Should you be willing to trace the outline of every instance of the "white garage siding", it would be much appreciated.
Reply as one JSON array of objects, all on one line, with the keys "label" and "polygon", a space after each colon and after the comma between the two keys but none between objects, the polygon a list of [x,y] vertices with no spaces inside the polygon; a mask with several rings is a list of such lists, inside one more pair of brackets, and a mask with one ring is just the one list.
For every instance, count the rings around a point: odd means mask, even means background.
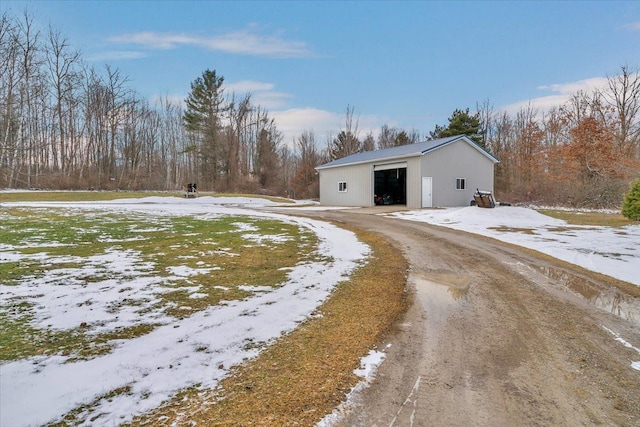
[{"label": "white garage siding", "polygon": [[[335,206],[371,206],[374,204],[373,197],[373,168],[371,164],[363,164],[359,165],[352,165],[348,167],[339,167],[322,170],[320,174],[320,202],[322,205]],[[346,183],[346,191],[340,192],[340,183]]]},{"label": "white garage siding", "polygon": [[[473,198],[473,194],[476,189],[493,191],[494,175],[494,162],[479,150],[473,149],[464,140],[459,140],[428,153],[422,157],[422,176],[433,176],[432,189],[432,198],[433,206],[447,207],[452,206],[467,206]],[[456,179],[465,179],[465,190],[456,190]]]},{"label": "white garage siding", "polygon": [[388,170],[406,167],[406,205],[410,208],[422,208],[422,177],[431,177],[431,207],[468,206],[476,189],[493,191],[494,177],[494,166],[498,161],[495,157],[485,151],[464,135],[452,137],[374,151],[359,153],[339,159],[317,167],[320,177],[320,203],[324,205],[337,206],[373,206],[374,170]]},{"label": "white garage siding", "polygon": [[420,169],[422,156],[407,159],[407,166],[406,191],[407,197],[406,204],[408,208],[420,208],[422,205],[422,200],[421,177],[423,176]]}]

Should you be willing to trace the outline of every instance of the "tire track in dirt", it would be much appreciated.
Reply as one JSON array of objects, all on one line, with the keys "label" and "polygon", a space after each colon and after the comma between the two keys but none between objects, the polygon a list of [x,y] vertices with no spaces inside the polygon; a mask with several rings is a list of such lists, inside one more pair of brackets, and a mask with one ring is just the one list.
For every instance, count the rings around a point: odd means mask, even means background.
[{"label": "tire track in dirt", "polygon": [[567,285],[555,275],[544,275],[545,268],[588,279],[598,289],[610,289],[598,276],[516,247],[454,230],[351,211],[330,211],[311,214],[383,234],[409,259],[408,290],[413,293],[414,301],[391,340],[391,346],[373,384],[355,399],[352,410],[339,425],[350,426],[394,426],[609,425],[640,426],[640,372],[629,366],[638,355],[618,342],[608,329],[620,334],[635,348],[640,347],[640,318],[633,313],[638,304],[637,295],[620,295],[632,306],[630,319],[621,318],[596,307],[580,295],[567,291]]}]

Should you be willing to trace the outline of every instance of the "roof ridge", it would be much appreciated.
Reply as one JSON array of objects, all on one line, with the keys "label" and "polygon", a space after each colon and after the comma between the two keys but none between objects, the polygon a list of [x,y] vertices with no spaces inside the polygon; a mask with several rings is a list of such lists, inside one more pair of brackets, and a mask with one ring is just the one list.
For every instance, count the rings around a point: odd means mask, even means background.
[{"label": "roof ridge", "polygon": [[497,158],[476,143],[467,135],[462,134],[449,137],[427,140],[415,143],[356,153],[332,161],[316,167],[316,169],[321,169],[352,164],[366,163],[377,161],[386,161],[393,160],[398,158],[419,156],[461,139],[465,140],[488,157],[498,163]]}]

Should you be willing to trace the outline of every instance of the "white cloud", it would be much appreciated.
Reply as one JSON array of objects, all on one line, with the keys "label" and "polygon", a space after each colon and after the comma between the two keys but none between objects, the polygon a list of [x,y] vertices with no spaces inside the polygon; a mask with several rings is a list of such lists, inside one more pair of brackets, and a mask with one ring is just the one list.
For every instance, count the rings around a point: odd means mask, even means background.
[{"label": "white cloud", "polygon": [[640,31],[640,21],[636,21],[636,22],[629,23],[624,25],[623,28],[627,30],[634,31]]},{"label": "white cloud", "polygon": [[[293,146],[295,138],[299,137],[303,131],[313,131],[315,135],[315,139],[317,146],[321,149],[325,147],[327,142],[327,137],[336,136],[344,126],[345,118],[345,112],[334,112],[313,108],[295,108],[281,111],[274,111],[270,113],[275,120],[279,131],[283,133],[283,142],[289,146]],[[377,116],[370,115],[360,116],[355,115],[354,120],[358,120],[358,136],[362,139],[371,131],[376,138],[382,125],[389,122]]]},{"label": "white cloud", "polygon": [[536,89],[547,92],[551,92],[552,94],[538,97],[527,100],[518,101],[500,108],[509,113],[515,113],[519,111],[523,108],[530,106],[540,112],[547,111],[552,108],[560,106],[567,102],[571,96],[581,91],[589,94],[595,90],[607,87],[607,77],[595,77],[593,78],[585,79],[574,82],[545,85],[537,87]]},{"label": "white cloud", "polygon": [[341,120],[340,114],[324,110],[313,108],[295,108],[291,109],[271,112],[271,114],[274,118],[278,129],[284,136],[283,142],[289,146],[293,146],[293,140],[302,134],[303,131],[314,131],[316,142],[319,148],[323,147],[327,136],[332,132],[335,134],[335,129],[339,128]]},{"label": "white cloud", "polygon": [[607,77],[594,77],[596,78],[591,78],[569,83],[555,84],[540,86],[536,89],[543,90],[549,90],[557,93],[561,95],[571,95],[581,91],[589,93],[596,89],[601,89],[607,85]]},{"label": "white cloud", "polygon": [[304,42],[289,41],[285,40],[277,36],[268,36],[256,34],[250,30],[241,30],[202,40],[202,44],[210,49],[233,53],[274,57],[299,57],[308,56],[310,53]]},{"label": "white cloud", "polygon": [[310,56],[311,52],[305,42],[286,40],[279,34],[260,34],[258,26],[252,25],[247,28],[218,35],[205,37],[181,33],[140,32],[108,37],[109,42],[139,45],[149,49],[161,49],[165,50],[178,48],[180,46],[197,46],[229,53],[285,58]]},{"label": "white cloud", "polygon": [[251,94],[251,99],[253,104],[258,105],[262,108],[269,110],[287,108],[288,100],[294,97],[293,95],[283,92],[274,91],[275,85],[272,83],[260,82],[249,80],[235,82],[226,84],[224,86],[226,94],[236,93],[234,94]]},{"label": "white cloud", "polygon": [[137,32],[139,33],[124,34],[122,35],[109,37],[108,41],[116,43],[131,44],[141,45],[141,46],[152,49],[160,49],[164,50],[173,49],[181,45],[187,45],[198,44],[198,40],[197,38],[182,34],[159,33],[151,32]]},{"label": "white cloud", "polygon": [[293,98],[294,96],[290,94],[282,92],[270,91],[261,91],[257,92],[252,92],[252,101],[257,105],[267,110],[282,108],[286,107],[289,99]]}]

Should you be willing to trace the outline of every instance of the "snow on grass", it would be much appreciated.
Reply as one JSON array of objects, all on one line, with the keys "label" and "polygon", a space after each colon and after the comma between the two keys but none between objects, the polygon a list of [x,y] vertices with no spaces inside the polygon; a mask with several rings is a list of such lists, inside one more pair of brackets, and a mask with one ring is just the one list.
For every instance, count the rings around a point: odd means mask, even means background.
[{"label": "snow on grass", "polygon": [[[33,303],[34,323],[36,327],[64,330],[73,329],[84,323],[100,325],[96,332],[131,326],[134,322],[153,323],[158,321],[156,312],[149,310],[158,300],[158,295],[164,289],[156,286],[167,279],[147,275],[148,270],[152,268],[150,264],[141,260],[137,254],[130,250],[124,251],[108,250],[104,255],[95,255],[84,258],[65,256],[48,256],[44,253],[39,253],[32,256],[21,256],[17,259],[45,259],[50,264],[84,263],[80,266],[53,269],[44,277],[26,277],[21,286],[2,286],[0,294],[6,300],[18,298]],[[95,281],[88,287],[85,278],[105,278]],[[129,276],[126,287],[115,286]],[[121,305],[120,301],[129,299],[129,305]],[[114,315],[116,306],[118,313]],[[5,259],[4,252],[1,257]]]},{"label": "snow on grass", "polygon": [[353,401],[357,395],[363,392],[374,378],[378,367],[384,360],[387,355],[383,352],[371,350],[368,354],[362,358],[360,368],[353,370],[355,374],[362,378],[351,390],[347,395],[345,401],[315,425],[318,427],[332,427],[342,420],[345,415],[350,409]]},{"label": "snow on grass", "polygon": [[[286,282],[279,287],[251,287],[252,297],[242,301],[228,301],[181,319],[169,317],[150,309],[161,291],[135,252],[110,252],[92,257],[92,262],[83,264],[83,276],[97,275],[106,268],[122,275],[116,280],[127,280],[126,295],[119,294],[106,278],[97,292],[73,282],[70,266],[56,270],[57,281],[67,281],[65,289],[77,288],[73,297],[59,293],[54,281],[33,281],[32,286],[11,287],[11,295],[34,299],[41,311],[37,312],[37,322],[52,328],[76,328],[79,322],[102,321],[106,328],[127,326],[141,321],[158,325],[152,332],[137,338],[121,341],[110,353],[88,360],[73,361],[63,356],[40,356],[0,365],[0,426],[38,425],[58,420],[68,412],[80,408],[80,425],[117,425],[158,406],[184,388],[195,386],[213,388],[230,368],[257,354],[261,346],[293,328],[308,316],[328,296],[335,284],[344,279],[368,254],[368,248],[357,240],[354,234],[323,222],[243,209],[282,206],[264,199],[233,197],[226,198],[206,197],[187,199],[172,197],[148,197],[99,202],[51,203],[5,203],[1,205],[100,209],[117,212],[146,212],[152,215],[195,215],[209,217],[224,215],[247,215],[272,218],[306,227],[317,234],[319,241],[318,253],[331,261],[303,263],[289,270]],[[533,249],[640,286],[640,225],[617,228],[576,226],[520,207],[499,207],[493,210],[468,207],[395,213],[396,218],[426,222],[480,234]],[[372,352],[362,360],[361,374],[365,378],[349,395],[365,387],[385,354]],[[124,297],[136,302],[134,306],[123,305],[116,320],[109,309]],[[9,261],[26,256],[12,251],[12,247],[0,244],[2,258]],[[169,272],[177,277],[197,274],[197,269],[170,267]],[[255,230],[250,224],[236,223],[236,227],[251,237]],[[70,257],[49,257],[49,263],[72,263]],[[257,236],[255,241],[278,241],[279,235]],[[319,425],[331,425],[339,411],[327,416]],[[88,299],[95,300],[90,314],[82,303]],[[155,225],[135,230],[140,233],[156,231]],[[195,287],[189,298],[205,297]],[[295,209],[327,209],[312,205]],[[640,369],[640,362],[632,362],[633,369]],[[229,249],[216,249],[233,256]],[[51,243],[33,242],[51,247]],[[624,345],[622,338],[610,331]]]},{"label": "snow on grass", "polygon": [[[318,260],[301,263],[287,271],[287,280],[278,287],[265,287],[246,300],[225,302],[179,319],[141,308],[150,308],[158,298],[157,278],[147,275],[135,252],[114,252],[92,257],[83,274],[90,276],[100,273],[99,267],[122,273],[129,278],[106,279],[97,286],[86,287],[67,276],[71,267],[61,268],[55,280],[39,280],[34,277],[30,285],[2,286],[3,296],[22,296],[36,301],[38,321],[47,326],[61,328],[77,327],[80,321],[100,321],[106,324],[139,321],[144,312],[157,327],[147,334],[136,338],[118,341],[110,353],[87,360],[75,360],[59,355],[35,357],[1,364],[2,378],[0,386],[0,425],[18,427],[56,422],[71,411],[78,411],[79,426],[118,425],[159,406],[187,387],[213,388],[230,368],[258,354],[261,347],[285,333],[307,318],[330,293],[336,284],[345,279],[369,255],[369,248],[358,240],[354,233],[324,222],[226,206],[213,198],[184,199],[151,197],[107,202],[67,203],[8,203],[2,205],[102,209],[118,212],[147,212],[154,215],[238,215],[271,218],[310,229],[318,238]],[[232,198],[233,205],[245,203],[253,208],[272,204],[264,200]],[[125,305],[120,312],[108,309],[125,297],[138,301],[128,312]],[[127,280],[125,296],[109,280]],[[176,275],[191,275],[193,270],[178,268],[170,271]],[[89,299],[98,302],[89,306],[82,303]],[[201,295],[193,288],[194,299]],[[57,286],[63,280],[65,286]]]},{"label": "snow on grass", "polygon": [[[625,340],[616,332],[604,326],[602,327],[608,332],[614,336],[616,341],[619,342],[626,347],[636,351],[640,356],[640,349],[635,347],[631,344]],[[638,362],[632,362],[631,365],[632,368],[640,371],[640,361],[636,361]]]},{"label": "snow on grass", "polygon": [[570,225],[564,221],[541,214],[531,208],[499,206],[493,209],[486,209],[475,207],[433,209],[399,212],[392,214],[395,218],[424,222],[483,235],[514,244],[533,249],[559,259],[575,264],[592,271],[600,273],[640,286],[640,225],[631,225],[617,228],[607,227]]}]

